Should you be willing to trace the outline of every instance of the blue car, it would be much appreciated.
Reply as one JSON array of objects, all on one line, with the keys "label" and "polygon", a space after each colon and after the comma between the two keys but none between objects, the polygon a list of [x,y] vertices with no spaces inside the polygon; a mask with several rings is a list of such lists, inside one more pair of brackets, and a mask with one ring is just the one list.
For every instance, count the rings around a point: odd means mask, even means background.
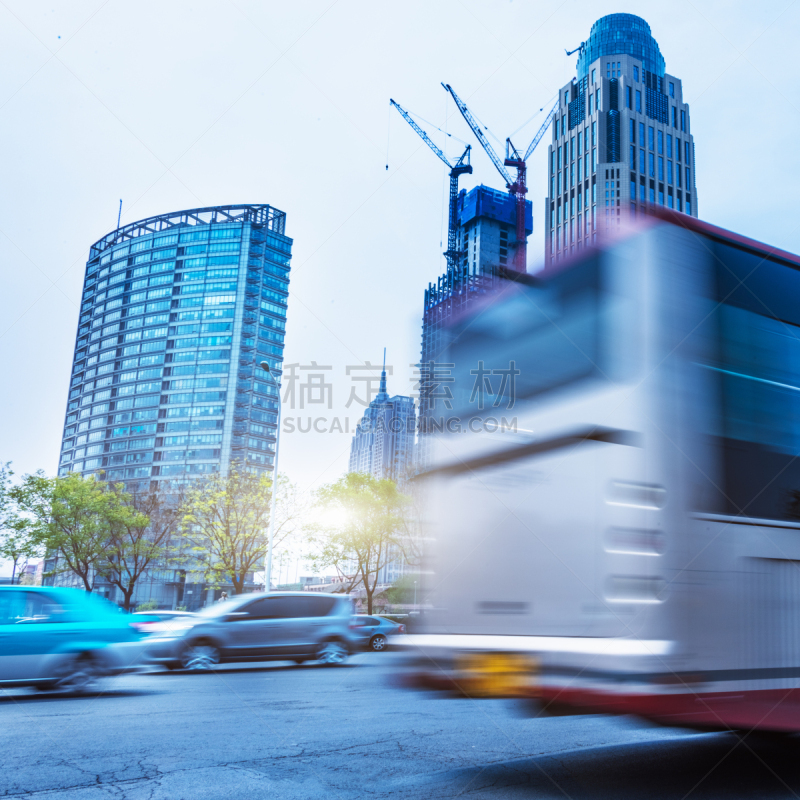
[{"label": "blue car", "polygon": [[405,633],[405,626],[380,616],[355,615],[351,627],[361,646],[366,649],[378,652],[383,651],[387,646],[387,636]]},{"label": "blue car", "polygon": [[82,691],[94,684],[101,676],[125,671],[136,665],[143,653],[143,636],[132,623],[131,616],[106,600],[77,589],[49,587],[0,586],[0,687],[31,686],[47,689]]}]

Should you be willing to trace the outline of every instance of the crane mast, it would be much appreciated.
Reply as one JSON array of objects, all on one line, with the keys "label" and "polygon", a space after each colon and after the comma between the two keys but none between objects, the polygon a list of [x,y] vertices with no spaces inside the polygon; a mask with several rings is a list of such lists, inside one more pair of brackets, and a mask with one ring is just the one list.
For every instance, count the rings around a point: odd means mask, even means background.
[{"label": "crane mast", "polygon": [[[509,139],[506,140],[506,156],[503,161],[496,153],[481,129],[480,125],[471,113],[466,105],[458,96],[449,84],[442,83],[443,88],[450,93],[460,111],[481,145],[504,180],[507,188],[515,203],[515,224],[517,245],[514,260],[514,270],[525,273],[527,264],[527,240],[525,224],[525,197],[527,193],[526,176],[526,162],[541,140],[558,108],[558,100],[553,107],[523,156],[513,145]],[[512,178],[506,167],[516,168],[516,179]]]},{"label": "crane mast", "polygon": [[444,152],[431,140],[426,133],[413,119],[408,112],[392,99],[390,99],[390,104],[395,107],[404,119],[437,156],[442,161],[450,168],[450,188],[448,226],[448,242],[447,249],[444,254],[448,265],[448,271],[456,271],[460,253],[457,249],[457,215],[458,183],[459,177],[463,174],[471,174],[473,169],[470,163],[471,146],[467,145],[465,150],[455,163],[451,164]]}]

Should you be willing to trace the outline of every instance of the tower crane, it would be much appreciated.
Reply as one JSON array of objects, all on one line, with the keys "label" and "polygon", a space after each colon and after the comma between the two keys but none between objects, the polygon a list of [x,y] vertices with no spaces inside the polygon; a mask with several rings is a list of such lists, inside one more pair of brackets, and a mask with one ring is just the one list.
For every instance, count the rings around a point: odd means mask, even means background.
[{"label": "tower crane", "polygon": [[449,270],[456,270],[459,254],[457,247],[457,215],[458,181],[461,174],[472,174],[473,169],[470,163],[471,146],[467,145],[462,155],[452,164],[444,153],[415,122],[408,112],[392,99],[390,99],[390,104],[395,107],[404,119],[437,156],[442,161],[450,168],[450,185],[448,235],[448,247],[444,254],[447,260]]},{"label": "tower crane", "polygon": [[[513,146],[510,138],[506,138],[506,150],[505,159],[501,159],[489,142],[479,124],[466,105],[458,96],[449,84],[442,83],[443,88],[450,93],[463,116],[492,162],[504,180],[510,195],[514,198],[516,217],[516,233],[517,245],[514,261],[514,270],[525,273],[527,261],[527,240],[525,228],[525,196],[527,192],[526,179],[526,162],[541,140],[549,126],[559,106],[558,100],[554,105],[523,155]],[[506,167],[514,167],[516,171],[516,179],[512,178]]]}]

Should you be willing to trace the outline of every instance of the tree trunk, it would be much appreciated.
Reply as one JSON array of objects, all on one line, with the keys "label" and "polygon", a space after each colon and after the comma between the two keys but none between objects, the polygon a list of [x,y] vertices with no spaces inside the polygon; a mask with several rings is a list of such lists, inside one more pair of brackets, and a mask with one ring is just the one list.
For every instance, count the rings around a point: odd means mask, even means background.
[{"label": "tree trunk", "polygon": [[242,594],[244,582],[245,582],[246,575],[240,576],[234,573],[231,577],[233,586],[233,591],[234,595],[238,595]]},{"label": "tree trunk", "polygon": [[11,585],[15,584],[14,583],[14,579],[15,577],[17,564],[19,559],[16,557],[13,561],[13,564],[11,580]]},{"label": "tree trunk", "polygon": [[123,608],[127,611],[131,611],[131,598],[135,588],[135,584],[127,586],[127,588],[119,587],[123,594]]},{"label": "tree trunk", "polygon": [[365,582],[365,591],[367,602],[367,614],[372,616],[373,599],[374,589],[370,590],[367,584]]}]

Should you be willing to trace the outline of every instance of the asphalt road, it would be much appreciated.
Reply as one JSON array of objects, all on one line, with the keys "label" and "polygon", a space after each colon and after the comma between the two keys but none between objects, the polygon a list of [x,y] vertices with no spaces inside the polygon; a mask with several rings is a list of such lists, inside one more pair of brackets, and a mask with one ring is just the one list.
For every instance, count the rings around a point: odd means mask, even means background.
[{"label": "asphalt road", "polygon": [[58,697],[0,690],[0,796],[60,800],[183,800],[333,798],[610,798],[626,800],[649,798],[797,798],[800,793],[800,738],[776,745],[739,740],[731,734],[698,734],[650,727],[626,718],[568,717],[533,720],[515,714],[507,701],[458,699],[391,688],[390,653],[358,655],[343,667],[273,665],[223,668],[218,674],[141,674],[115,678],[102,693],[83,697]]}]

